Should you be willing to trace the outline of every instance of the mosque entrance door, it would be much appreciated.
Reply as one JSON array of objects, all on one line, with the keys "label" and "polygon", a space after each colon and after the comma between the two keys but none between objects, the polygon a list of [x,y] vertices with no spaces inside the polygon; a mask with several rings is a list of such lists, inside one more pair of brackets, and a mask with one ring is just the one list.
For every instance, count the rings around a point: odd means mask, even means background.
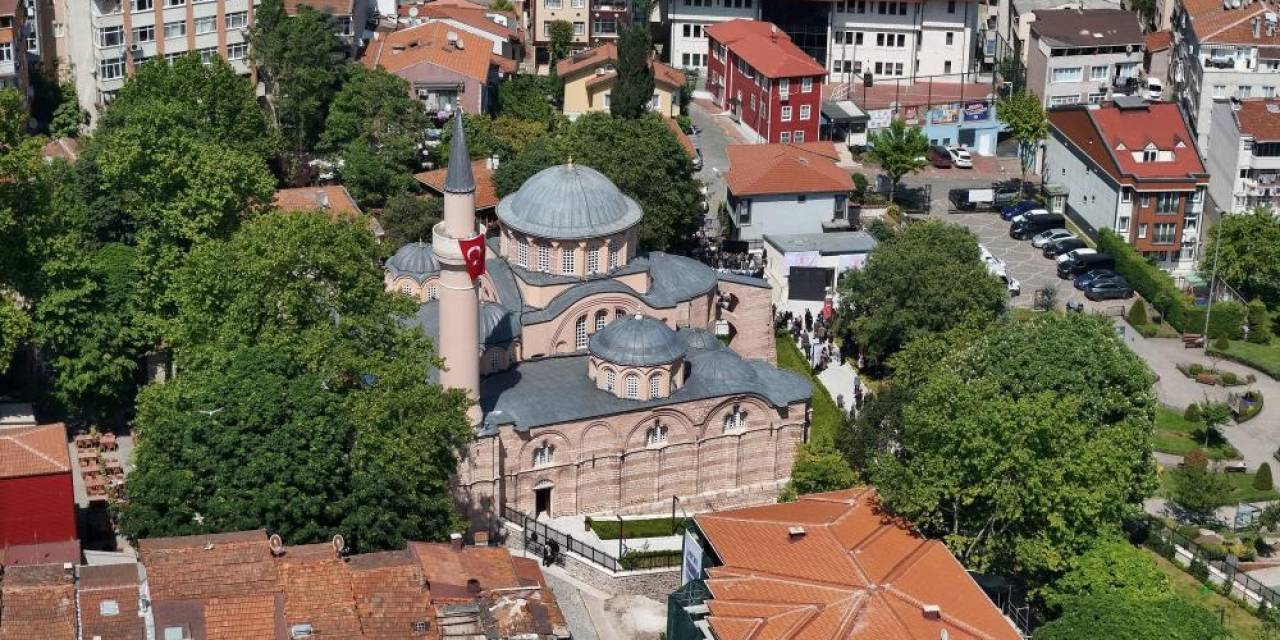
[{"label": "mosque entrance door", "polygon": [[535,518],[545,513],[550,517],[551,509],[552,487],[548,486],[535,489]]}]

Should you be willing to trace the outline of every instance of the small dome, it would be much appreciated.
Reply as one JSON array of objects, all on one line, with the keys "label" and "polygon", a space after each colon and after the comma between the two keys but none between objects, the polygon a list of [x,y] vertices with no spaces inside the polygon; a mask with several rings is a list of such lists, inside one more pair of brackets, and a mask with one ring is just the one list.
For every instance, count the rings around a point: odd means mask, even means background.
[{"label": "small dome", "polygon": [[436,260],[430,243],[414,242],[403,246],[390,258],[386,262],[386,267],[395,275],[423,276],[439,272],[441,268]]},{"label": "small dome", "polygon": [[655,366],[673,362],[683,357],[687,351],[685,345],[676,332],[658,319],[637,314],[617,319],[592,335],[589,342],[589,350],[592,355],[611,363],[624,366]]},{"label": "small dome", "polygon": [[719,350],[725,348],[725,345],[710,332],[704,329],[686,327],[681,329],[677,332],[688,348],[706,350]]},{"label": "small dome", "polygon": [[691,359],[690,379],[695,380],[701,385],[715,389],[737,389],[752,388],[758,380],[755,372],[739,355],[728,349],[719,349],[699,354]]},{"label": "small dome", "polygon": [[615,234],[634,226],[640,222],[642,215],[639,205],[621,192],[613,182],[596,170],[586,166],[567,164],[550,167],[539,172],[524,182],[517,192],[501,200],[496,209],[497,216],[504,225],[531,236],[548,239],[578,239],[600,237]]},{"label": "small dome", "polygon": [[479,334],[486,345],[504,344],[513,341],[520,332],[520,327],[513,314],[505,307],[499,304],[490,302],[482,302],[478,312],[478,322]]}]

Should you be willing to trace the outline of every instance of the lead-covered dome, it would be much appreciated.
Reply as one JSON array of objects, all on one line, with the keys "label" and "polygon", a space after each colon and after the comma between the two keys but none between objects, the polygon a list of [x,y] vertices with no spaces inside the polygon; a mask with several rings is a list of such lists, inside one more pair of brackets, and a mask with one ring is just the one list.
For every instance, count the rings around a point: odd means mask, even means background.
[{"label": "lead-covered dome", "polygon": [[420,279],[425,276],[440,272],[440,266],[434,255],[431,245],[420,241],[407,244],[402,247],[391,257],[386,262],[386,267],[394,277],[405,275]]},{"label": "lead-covered dome", "polygon": [[615,234],[635,226],[641,221],[642,211],[636,202],[622,193],[606,176],[587,166],[565,164],[544,169],[527,180],[517,192],[501,200],[496,209],[497,216],[503,224],[515,230],[535,237],[560,240],[592,238]]},{"label": "lead-covered dome", "polygon": [[637,314],[623,317],[612,322],[591,336],[588,346],[590,354],[608,363],[623,366],[656,366],[670,363],[683,358],[686,352],[685,344],[675,331],[658,319]]}]

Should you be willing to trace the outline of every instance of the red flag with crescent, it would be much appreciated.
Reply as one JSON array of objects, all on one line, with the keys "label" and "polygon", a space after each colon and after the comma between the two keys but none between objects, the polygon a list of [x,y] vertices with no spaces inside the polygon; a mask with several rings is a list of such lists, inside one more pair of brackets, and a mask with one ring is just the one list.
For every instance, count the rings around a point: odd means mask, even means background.
[{"label": "red flag with crescent", "polygon": [[459,247],[465,262],[466,269],[472,279],[476,279],[485,272],[485,257],[486,253],[485,238],[483,234],[467,239],[459,240]]}]

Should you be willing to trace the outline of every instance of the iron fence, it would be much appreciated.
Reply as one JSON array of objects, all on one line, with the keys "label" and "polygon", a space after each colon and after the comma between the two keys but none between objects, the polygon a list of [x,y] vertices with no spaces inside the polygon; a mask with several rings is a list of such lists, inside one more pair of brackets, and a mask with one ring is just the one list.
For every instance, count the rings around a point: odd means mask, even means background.
[{"label": "iron fence", "polygon": [[[575,538],[571,535],[549,526],[509,506],[503,505],[501,512],[504,519],[521,527],[523,531],[523,544],[525,548],[540,555],[547,544],[554,541],[561,551],[571,552],[598,566],[613,572],[632,570],[680,567],[683,558],[679,552],[667,553],[626,553],[620,558],[611,555]],[[563,555],[558,555],[554,560],[556,564],[563,565]]]},{"label": "iron fence", "polygon": [[1161,520],[1152,518],[1150,521],[1154,528],[1146,543],[1161,555],[1176,561],[1174,556],[1180,556],[1179,547],[1184,551],[1188,561],[1188,569],[1198,561],[1210,570],[1207,578],[1197,577],[1203,580],[1213,581],[1217,578],[1232,585],[1232,591],[1242,590],[1241,597],[1251,605],[1256,606],[1265,601],[1269,609],[1280,605],[1280,592],[1260,582],[1248,574],[1238,571],[1237,560],[1232,556],[1222,559],[1216,558],[1206,553],[1200,545],[1180,533]]}]

